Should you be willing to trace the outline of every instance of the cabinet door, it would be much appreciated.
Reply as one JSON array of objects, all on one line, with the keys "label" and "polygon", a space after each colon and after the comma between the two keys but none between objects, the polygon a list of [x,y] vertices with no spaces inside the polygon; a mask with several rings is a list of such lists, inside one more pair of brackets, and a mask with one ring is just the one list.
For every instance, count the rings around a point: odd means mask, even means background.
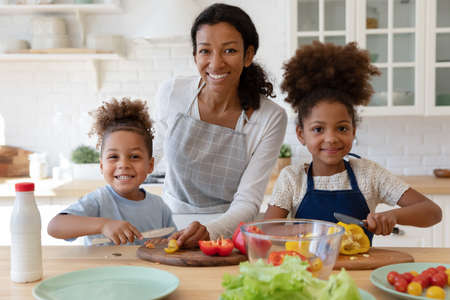
[{"label": "cabinet door", "polygon": [[375,92],[368,106],[362,109],[362,115],[414,115],[423,114],[424,110],[424,26],[425,28],[424,17],[425,2],[421,0],[362,0],[357,2],[358,38],[360,46],[369,50],[372,62],[380,69],[382,75],[374,78],[372,82]]},{"label": "cabinet door", "polygon": [[355,39],[355,32],[354,6],[355,0],[293,0],[290,7],[292,22],[291,21],[292,42],[291,53],[294,54],[296,49],[315,40],[343,45]]},{"label": "cabinet door", "polygon": [[[374,236],[373,242],[373,246],[380,247],[433,247],[433,239],[432,228],[421,228],[409,226],[395,225],[400,229],[398,234],[393,234],[386,236],[379,236],[381,235]],[[376,211],[379,212],[393,209],[392,207],[387,205],[382,204],[377,206]]]},{"label": "cabinet door", "polygon": [[426,113],[433,115],[446,115],[450,114],[450,0],[429,0],[427,3],[427,42],[427,60],[426,62],[427,66],[426,73],[427,77],[426,88],[427,92],[426,107]]}]

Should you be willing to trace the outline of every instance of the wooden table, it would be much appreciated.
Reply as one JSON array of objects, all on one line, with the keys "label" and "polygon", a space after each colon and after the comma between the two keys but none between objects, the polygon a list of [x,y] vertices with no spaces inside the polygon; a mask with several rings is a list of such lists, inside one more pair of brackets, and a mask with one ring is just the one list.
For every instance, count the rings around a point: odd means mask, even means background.
[{"label": "wooden table", "polygon": [[[74,246],[43,246],[43,253],[44,279],[68,272],[78,270],[100,266],[119,265],[147,266],[168,271],[176,275],[180,280],[180,284],[177,290],[165,299],[172,300],[189,300],[218,299],[223,290],[221,284],[223,273],[238,274],[238,266],[218,267],[179,267],[156,264],[138,259],[135,254],[137,247],[131,246],[94,247]],[[9,273],[10,265],[9,246],[0,246],[0,300],[22,300],[33,299],[31,289],[38,283],[18,284],[11,282]],[[450,263],[450,248],[385,248],[406,252],[412,255],[416,262]],[[372,294],[377,299],[392,299],[389,295],[376,288],[369,280],[371,270],[367,271],[349,271],[358,286]],[[112,254],[120,253],[121,257]]]}]

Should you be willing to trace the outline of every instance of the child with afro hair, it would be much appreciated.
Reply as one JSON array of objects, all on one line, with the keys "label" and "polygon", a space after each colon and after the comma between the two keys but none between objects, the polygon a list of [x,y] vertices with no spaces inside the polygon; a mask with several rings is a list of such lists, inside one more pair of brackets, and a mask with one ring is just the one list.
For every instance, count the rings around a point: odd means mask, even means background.
[{"label": "child with afro hair", "polygon": [[105,236],[111,240],[111,244],[145,244],[141,232],[171,226],[175,227],[170,210],[160,197],[149,193],[139,187],[153,170],[154,160],[152,154],[152,125],[145,102],[138,100],[133,101],[124,97],[121,101],[114,99],[110,102],[106,102],[91,114],[96,118],[90,134],[95,134],[99,137],[97,147],[100,147],[100,168],[107,185],[88,194],[53,218],[48,225],[48,233],[53,237],[69,240],[73,240],[81,236],[86,236],[84,244],[91,245],[93,239]]},{"label": "child with afro hair", "polygon": [[[292,217],[337,222],[333,212],[346,214],[365,221],[367,234],[372,241],[373,234],[384,235],[390,234],[396,224],[427,227],[438,223],[442,217],[441,209],[429,199],[413,189],[378,164],[350,153],[358,124],[356,106],[366,105],[374,91],[369,81],[371,76],[379,74],[378,68],[370,64],[368,52],[358,48],[354,42],[339,46],[329,43],[314,42],[297,50],[295,55],[284,65],[284,79],[280,88],[287,93],[286,102],[290,103],[297,115],[296,135],[301,144],[307,147],[312,156],[310,165],[292,165],[283,169],[275,185],[269,207],[265,215],[265,219]],[[398,204],[399,208],[376,213],[375,208],[380,202],[393,206]]]}]

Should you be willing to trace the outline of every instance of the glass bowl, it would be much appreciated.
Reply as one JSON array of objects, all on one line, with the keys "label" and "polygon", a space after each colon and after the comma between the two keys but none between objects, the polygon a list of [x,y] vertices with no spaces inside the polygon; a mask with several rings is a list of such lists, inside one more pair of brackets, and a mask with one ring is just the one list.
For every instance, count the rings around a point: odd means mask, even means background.
[{"label": "glass bowl", "polygon": [[[345,229],[341,226],[334,223],[319,220],[299,219],[275,219],[249,223],[242,225],[241,230],[244,236],[249,263],[253,263],[262,258],[267,263],[271,263],[276,265],[282,262],[279,259],[280,255],[287,254],[285,251],[295,251],[294,255],[300,254],[302,259],[308,261],[310,265],[309,269],[316,277],[327,280],[334,266],[339,253],[341,239],[344,233]],[[289,252],[288,256],[294,253]]]}]

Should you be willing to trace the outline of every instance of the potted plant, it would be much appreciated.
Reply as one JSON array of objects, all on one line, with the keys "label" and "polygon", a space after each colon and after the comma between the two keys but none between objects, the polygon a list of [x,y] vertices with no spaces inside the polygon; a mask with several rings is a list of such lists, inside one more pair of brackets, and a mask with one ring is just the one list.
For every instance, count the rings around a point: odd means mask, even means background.
[{"label": "potted plant", "polygon": [[83,145],[81,145],[72,151],[71,159],[73,163],[73,179],[102,179],[99,162],[99,152],[92,147]]},{"label": "potted plant", "polygon": [[282,169],[287,166],[291,164],[291,156],[292,154],[290,145],[286,144],[283,144],[280,149],[279,157],[278,157],[276,165],[273,171],[272,176],[274,176],[278,177],[279,174]]}]

